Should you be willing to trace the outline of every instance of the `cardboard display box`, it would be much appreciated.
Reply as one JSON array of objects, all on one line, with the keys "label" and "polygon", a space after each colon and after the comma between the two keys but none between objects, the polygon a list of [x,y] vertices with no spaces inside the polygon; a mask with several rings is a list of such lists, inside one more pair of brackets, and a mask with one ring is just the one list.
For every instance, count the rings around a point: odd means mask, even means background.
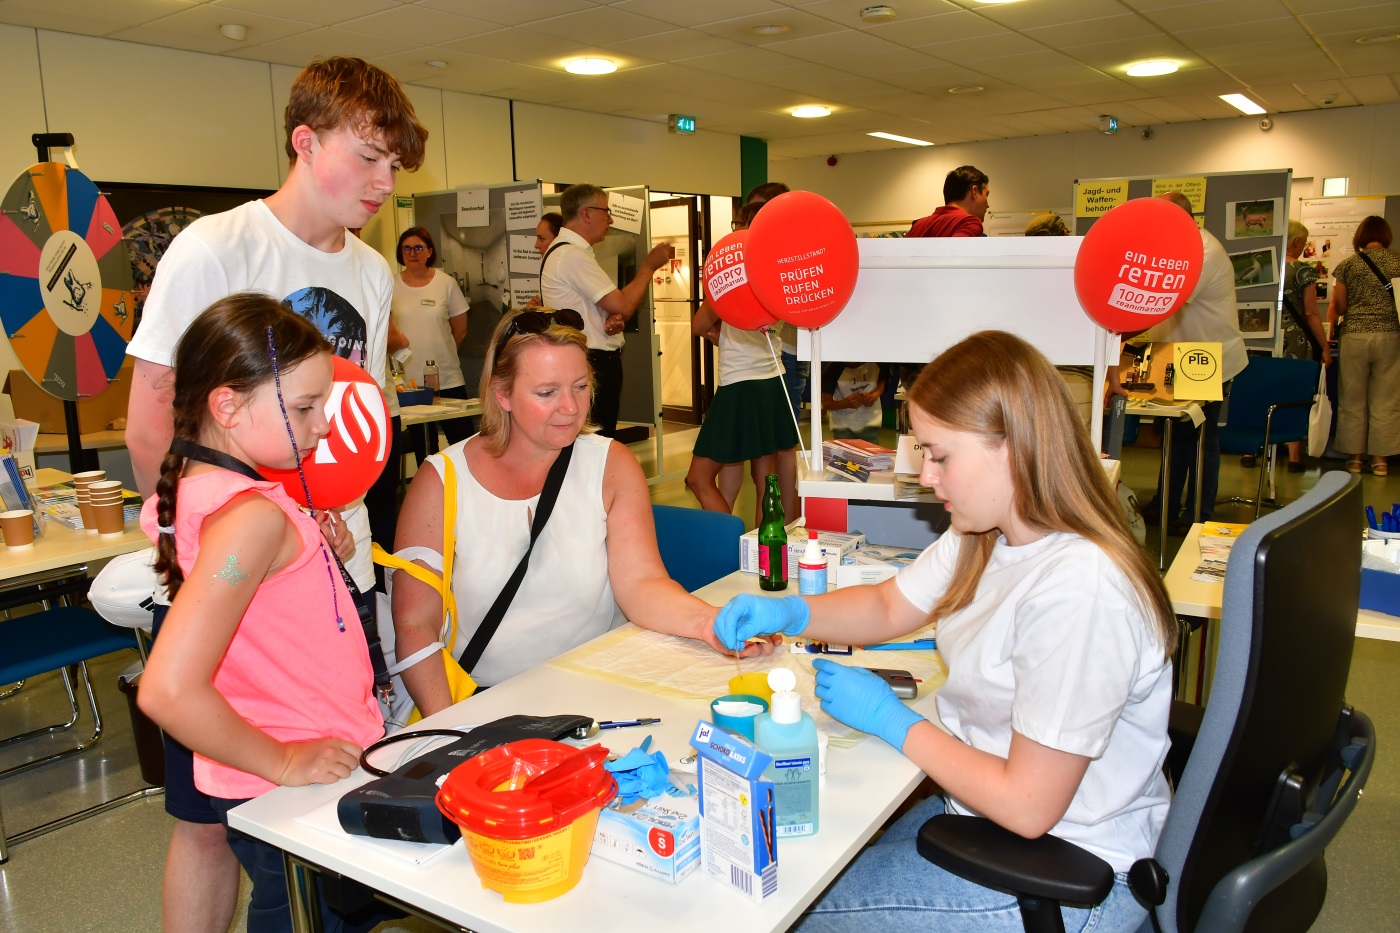
[{"label": "cardboard display box", "polygon": [[[10,370],[4,389],[12,399],[15,417],[39,423],[41,434],[66,434],[63,401],[40,388],[24,370]],[[85,434],[108,430],[108,424],[126,416],[135,359],[127,356],[117,376],[101,394],[77,401],[79,432]]]},{"label": "cardboard display box", "polygon": [[777,892],[778,857],[773,784],[761,776],[773,758],[747,742],[744,738],[701,719],[689,743],[697,750],[700,791],[701,860],[707,874],[760,903]]},{"label": "cardboard display box", "polygon": [[[671,883],[676,883],[700,866],[699,797],[693,795],[682,797],[661,796],[622,806],[615,800],[601,811],[592,851],[594,855],[638,870]],[[677,774],[676,778],[685,779],[689,775]]]}]

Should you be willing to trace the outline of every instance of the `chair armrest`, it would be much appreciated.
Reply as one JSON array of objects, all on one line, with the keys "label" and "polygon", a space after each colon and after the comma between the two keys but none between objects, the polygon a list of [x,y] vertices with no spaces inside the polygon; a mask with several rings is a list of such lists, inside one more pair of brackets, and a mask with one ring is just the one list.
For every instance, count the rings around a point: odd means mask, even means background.
[{"label": "chair armrest", "polygon": [[1104,900],[1114,884],[1114,872],[1108,863],[1078,846],[1048,834],[1035,839],[1026,839],[984,818],[950,814],[932,817],[920,830],[916,844],[919,855],[947,871],[983,886],[1014,892],[1019,897],[1027,896],[1076,905],[1096,905]]}]

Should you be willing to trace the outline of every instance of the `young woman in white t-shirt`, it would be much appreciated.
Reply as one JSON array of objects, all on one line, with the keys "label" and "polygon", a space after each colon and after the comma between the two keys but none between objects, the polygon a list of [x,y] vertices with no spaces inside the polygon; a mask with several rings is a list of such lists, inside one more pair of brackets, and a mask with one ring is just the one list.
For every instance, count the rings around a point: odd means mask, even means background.
[{"label": "young woman in white t-shirt", "polygon": [[1171,799],[1164,775],[1175,629],[1171,607],[1159,577],[1127,526],[1066,386],[1046,357],[1016,336],[988,330],[969,337],[927,366],[910,389],[912,423],[925,457],[920,477],[950,512],[952,528],[893,580],[811,598],[736,596],[716,616],[715,633],[732,650],[754,636],[780,632],[840,643],[870,644],[896,640],[936,621],[938,648],[950,673],[936,697],[937,724],[902,703],[882,680],[865,670],[818,658],[816,695],[831,716],[885,740],[918,764],[943,791],[912,809],[858,858],[802,919],[800,930],[962,930],[1021,929],[1016,897],[953,876],[918,856],[914,840],[923,821],[946,811],[979,814],[1029,839],[1049,832],[1097,854],[1112,865],[1118,878],[1106,901],[1091,910],[1065,909],[1067,930],[1133,931],[1146,915],[1126,886],[1127,869],[1154,849]]}]

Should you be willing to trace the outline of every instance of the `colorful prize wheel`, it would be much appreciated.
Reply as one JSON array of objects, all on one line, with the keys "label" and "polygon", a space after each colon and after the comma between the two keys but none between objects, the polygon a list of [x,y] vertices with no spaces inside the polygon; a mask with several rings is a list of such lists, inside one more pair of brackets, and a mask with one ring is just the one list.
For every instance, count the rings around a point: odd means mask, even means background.
[{"label": "colorful prize wheel", "polygon": [[0,319],[17,358],[35,383],[52,395],[70,401],[99,395],[117,375],[135,324],[130,258],[122,240],[122,229],[106,199],[84,174],[58,162],[36,164],[14,181],[0,205]]}]

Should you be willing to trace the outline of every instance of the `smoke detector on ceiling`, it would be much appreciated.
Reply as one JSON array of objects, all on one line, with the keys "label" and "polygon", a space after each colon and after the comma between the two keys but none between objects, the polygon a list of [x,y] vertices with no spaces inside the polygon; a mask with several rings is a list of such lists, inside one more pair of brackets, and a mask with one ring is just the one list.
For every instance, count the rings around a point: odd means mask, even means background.
[{"label": "smoke detector on ceiling", "polygon": [[869,24],[889,23],[897,18],[897,12],[893,7],[886,5],[874,5],[861,10],[859,15],[862,22]]}]

